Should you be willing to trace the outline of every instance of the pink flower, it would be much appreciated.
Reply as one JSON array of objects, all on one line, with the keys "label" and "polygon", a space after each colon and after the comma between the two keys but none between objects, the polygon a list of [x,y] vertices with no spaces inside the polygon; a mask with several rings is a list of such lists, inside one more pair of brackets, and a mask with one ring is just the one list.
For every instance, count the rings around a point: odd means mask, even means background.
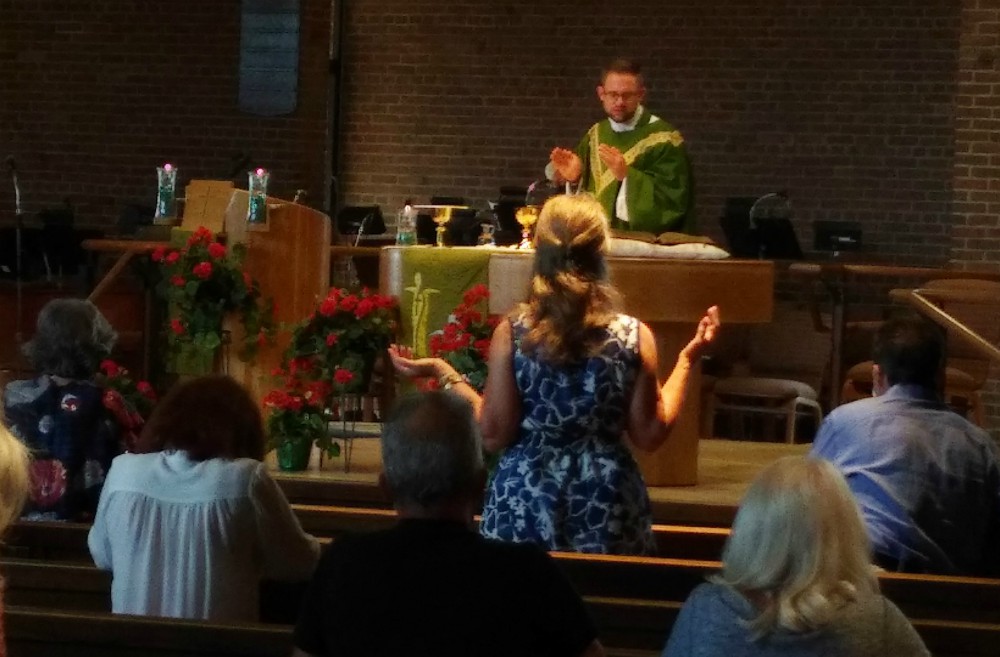
[{"label": "pink flower", "polygon": [[206,260],[197,264],[193,267],[192,272],[195,276],[204,280],[209,278],[212,274],[212,264]]},{"label": "pink flower", "polygon": [[208,252],[211,258],[216,259],[223,258],[226,254],[226,247],[218,242],[213,242],[208,245]]}]

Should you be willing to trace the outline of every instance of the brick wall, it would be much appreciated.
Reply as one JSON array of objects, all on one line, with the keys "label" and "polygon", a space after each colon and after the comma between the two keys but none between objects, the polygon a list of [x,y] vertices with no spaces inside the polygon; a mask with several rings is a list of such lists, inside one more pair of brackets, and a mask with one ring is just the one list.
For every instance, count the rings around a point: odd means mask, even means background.
[{"label": "brick wall", "polygon": [[811,220],[824,218],[860,220],[871,249],[900,261],[943,264],[949,237],[955,73],[960,21],[958,5],[944,0],[890,0],[886,2],[755,2],[732,0],[705,3],[585,2],[358,0],[347,4],[342,191],[348,201],[399,206],[406,196],[461,195],[482,205],[504,184],[526,183],[539,176],[553,144],[572,145],[601,113],[594,90],[600,66],[617,54],[633,54],[645,63],[650,92],[647,105],[683,132],[693,159],[698,188],[697,210],[704,231],[721,238],[716,223],[724,197],[787,189],[791,195],[802,243],[812,244]]},{"label": "brick wall", "polygon": [[[1000,64],[1000,9],[995,2],[984,0],[965,0],[962,14],[961,40],[958,55],[957,90],[955,101],[955,151],[953,181],[954,197],[952,220],[951,261],[955,267],[1000,271],[1000,145],[997,138],[997,129],[1000,124],[1000,74],[997,69]],[[988,416],[995,435],[1000,434],[1000,380],[993,378],[987,385],[984,397]]]},{"label": "brick wall", "polygon": [[[152,206],[155,200],[155,167],[169,160],[180,168],[181,184],[192,178],[226,179],[238,153],[252,154],[252,164],[272,169],[275,191],[284,196],[303,186],[323,199],[327,165],[327,84],[329,29],[329,1],[302,0],[300,106],[293,116],[273,118],[252,117],[237,111],[240,11],[239,0],[179,0],[163,3],[122,0],[75,0],[71,2],[0,1],[0,157],[17,156],[25,210],[30,216],[69,197],[81,226],[106,226],[115,222],[125,203],[137,202]],[[0,184],[0,221],[11,221],[12,194],[6,178]]]}]

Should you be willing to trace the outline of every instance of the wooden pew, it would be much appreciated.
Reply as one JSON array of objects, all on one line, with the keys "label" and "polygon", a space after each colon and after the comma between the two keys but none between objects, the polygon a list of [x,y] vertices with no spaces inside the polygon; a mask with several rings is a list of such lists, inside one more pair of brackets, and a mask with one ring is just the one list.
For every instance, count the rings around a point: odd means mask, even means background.
[{"label": "wooden pew", "polygon": [[[647,577],[655,573],[638,563],[624,569],[623,584],[613,584],[614,573],[597,565],[608,561],[613,564],[617,559],[560,554],[554,556],[571,574],[578,589],[584,592],[584,598],[598,628],[602,640],[614,654],[639,654],[645,651],[655,654],[661,649],[686,595],[685,588],[700,581],[708,562],[661,564],[660,571],[679,569],[678,581],[668,594],[656,598],[620,597],[612,595],[616,586],[632,585],[635,577]],[[8,610],[30,604],[50,606],[49,614],[87,615],[105,613],[109,607],[110,577],[95,568],[63,563],[46,564],[36,561],[2,560],[0,568],[8,580],[7,596]],[[974,622],[998,615],[996,597],[1000,582],[993,580],[969,582],[954,582],[953,595],[959,595],[958,584],[977,584],[964,590],[964,604],[950,612],[953,617],[965,619],[909,617],[934,654],[949,657],[969,657],[996,654],[996,646],[1000,644],[1000,623]],[[896,600],[906,613],[908,605],[928,613],[940,613],[951,605],[937,605],[936,577],[909,593],[919,592],[925,599],[914,601]],[[143,640],[144,630],[125,631],[121,653],[107,653],[97,649],[87,653],[78,653],[68,650],[56,654],[40,648],[33,653],[11,651],[12,655],[37,654],[95,655],[99,654],[144,655],[141,648],[128,643]],[[604,589],[587,590],[587,568],[599,573]],[[44,632],[24,630],[23,636],[37,642],[45,640]],[[94,630],[92,641],[113,641],[103,632]],[[911,576],[892,575],[883,577],[904,582],[919,579]],[[97,627],[96,623],[83,621],[79,628],[82,633]],[[60,632],[49,632],[63,641],[70,634],[59,624]],[[298,600],[280,601],[284,609],[295,609]],[[149,630],[149,636],[156,636],[155,628]],[[247,655],[277,654],[253,652]],[[116,621],[129,617],[110,617]],[[897,583],[897,593],[904,590]],[[12,631],[8,625],[8,641]],[[951,603],[950,594],[944,600]]]},{"label": "wooden pew", "polygon": [[[87,540],[88,524],[38,521],[19,521],[13,525],[5,540],[3,552],[7,557],[90,562]],[[347,532],[368,532],[392,527],[397,521],[395,511],[379,509],[294,504],[293,508],[305,531],[320,538],[333,538]],[[673,558],[718,560],[729,533],[729,528],[696,527],[677,525],[653,525],[660,556]]]},{"label": "wooden pew", "polygon": [[291,653],[293,643],[291,627],[259,624],[219,624],[197,621],[43,609],[7,606],[4,616],[8,653],[13,657],[286,657]]}]

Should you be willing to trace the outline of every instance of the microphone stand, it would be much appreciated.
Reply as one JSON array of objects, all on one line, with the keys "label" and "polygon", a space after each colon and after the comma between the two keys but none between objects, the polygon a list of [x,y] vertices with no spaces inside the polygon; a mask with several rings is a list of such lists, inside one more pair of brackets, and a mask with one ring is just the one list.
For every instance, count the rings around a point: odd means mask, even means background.
[{"label": "microphone stand", "polygon": [[19,354],[23,343],[23,235],[23,214],[21,204],[21,197],[15,159],[11,156],[6,160],[14,191],[15,227],[15,289],[16,298],[15,321],[15,342]]}]

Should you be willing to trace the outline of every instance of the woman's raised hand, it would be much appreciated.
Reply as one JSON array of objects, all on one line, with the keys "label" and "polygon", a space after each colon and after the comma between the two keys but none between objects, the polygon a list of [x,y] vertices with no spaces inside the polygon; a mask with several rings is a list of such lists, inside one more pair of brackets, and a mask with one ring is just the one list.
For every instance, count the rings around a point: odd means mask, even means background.
[{"label": "woman's raised hand", "polygon": [[413,358],[412,351],[409,347],[393,344],[388,349],[388,353],[393,366],[398,373],[408,378],[439,377],[443,374],[444,366],[448,365],[439,358]]},{"label": "woman's raised hand", "polygon": [[694,358],[698,357],[703,349],[714,341],[721,323],[718,306],[713,306],[708,309],[698,325],[695,334],[683,351],[689,358]]}]

